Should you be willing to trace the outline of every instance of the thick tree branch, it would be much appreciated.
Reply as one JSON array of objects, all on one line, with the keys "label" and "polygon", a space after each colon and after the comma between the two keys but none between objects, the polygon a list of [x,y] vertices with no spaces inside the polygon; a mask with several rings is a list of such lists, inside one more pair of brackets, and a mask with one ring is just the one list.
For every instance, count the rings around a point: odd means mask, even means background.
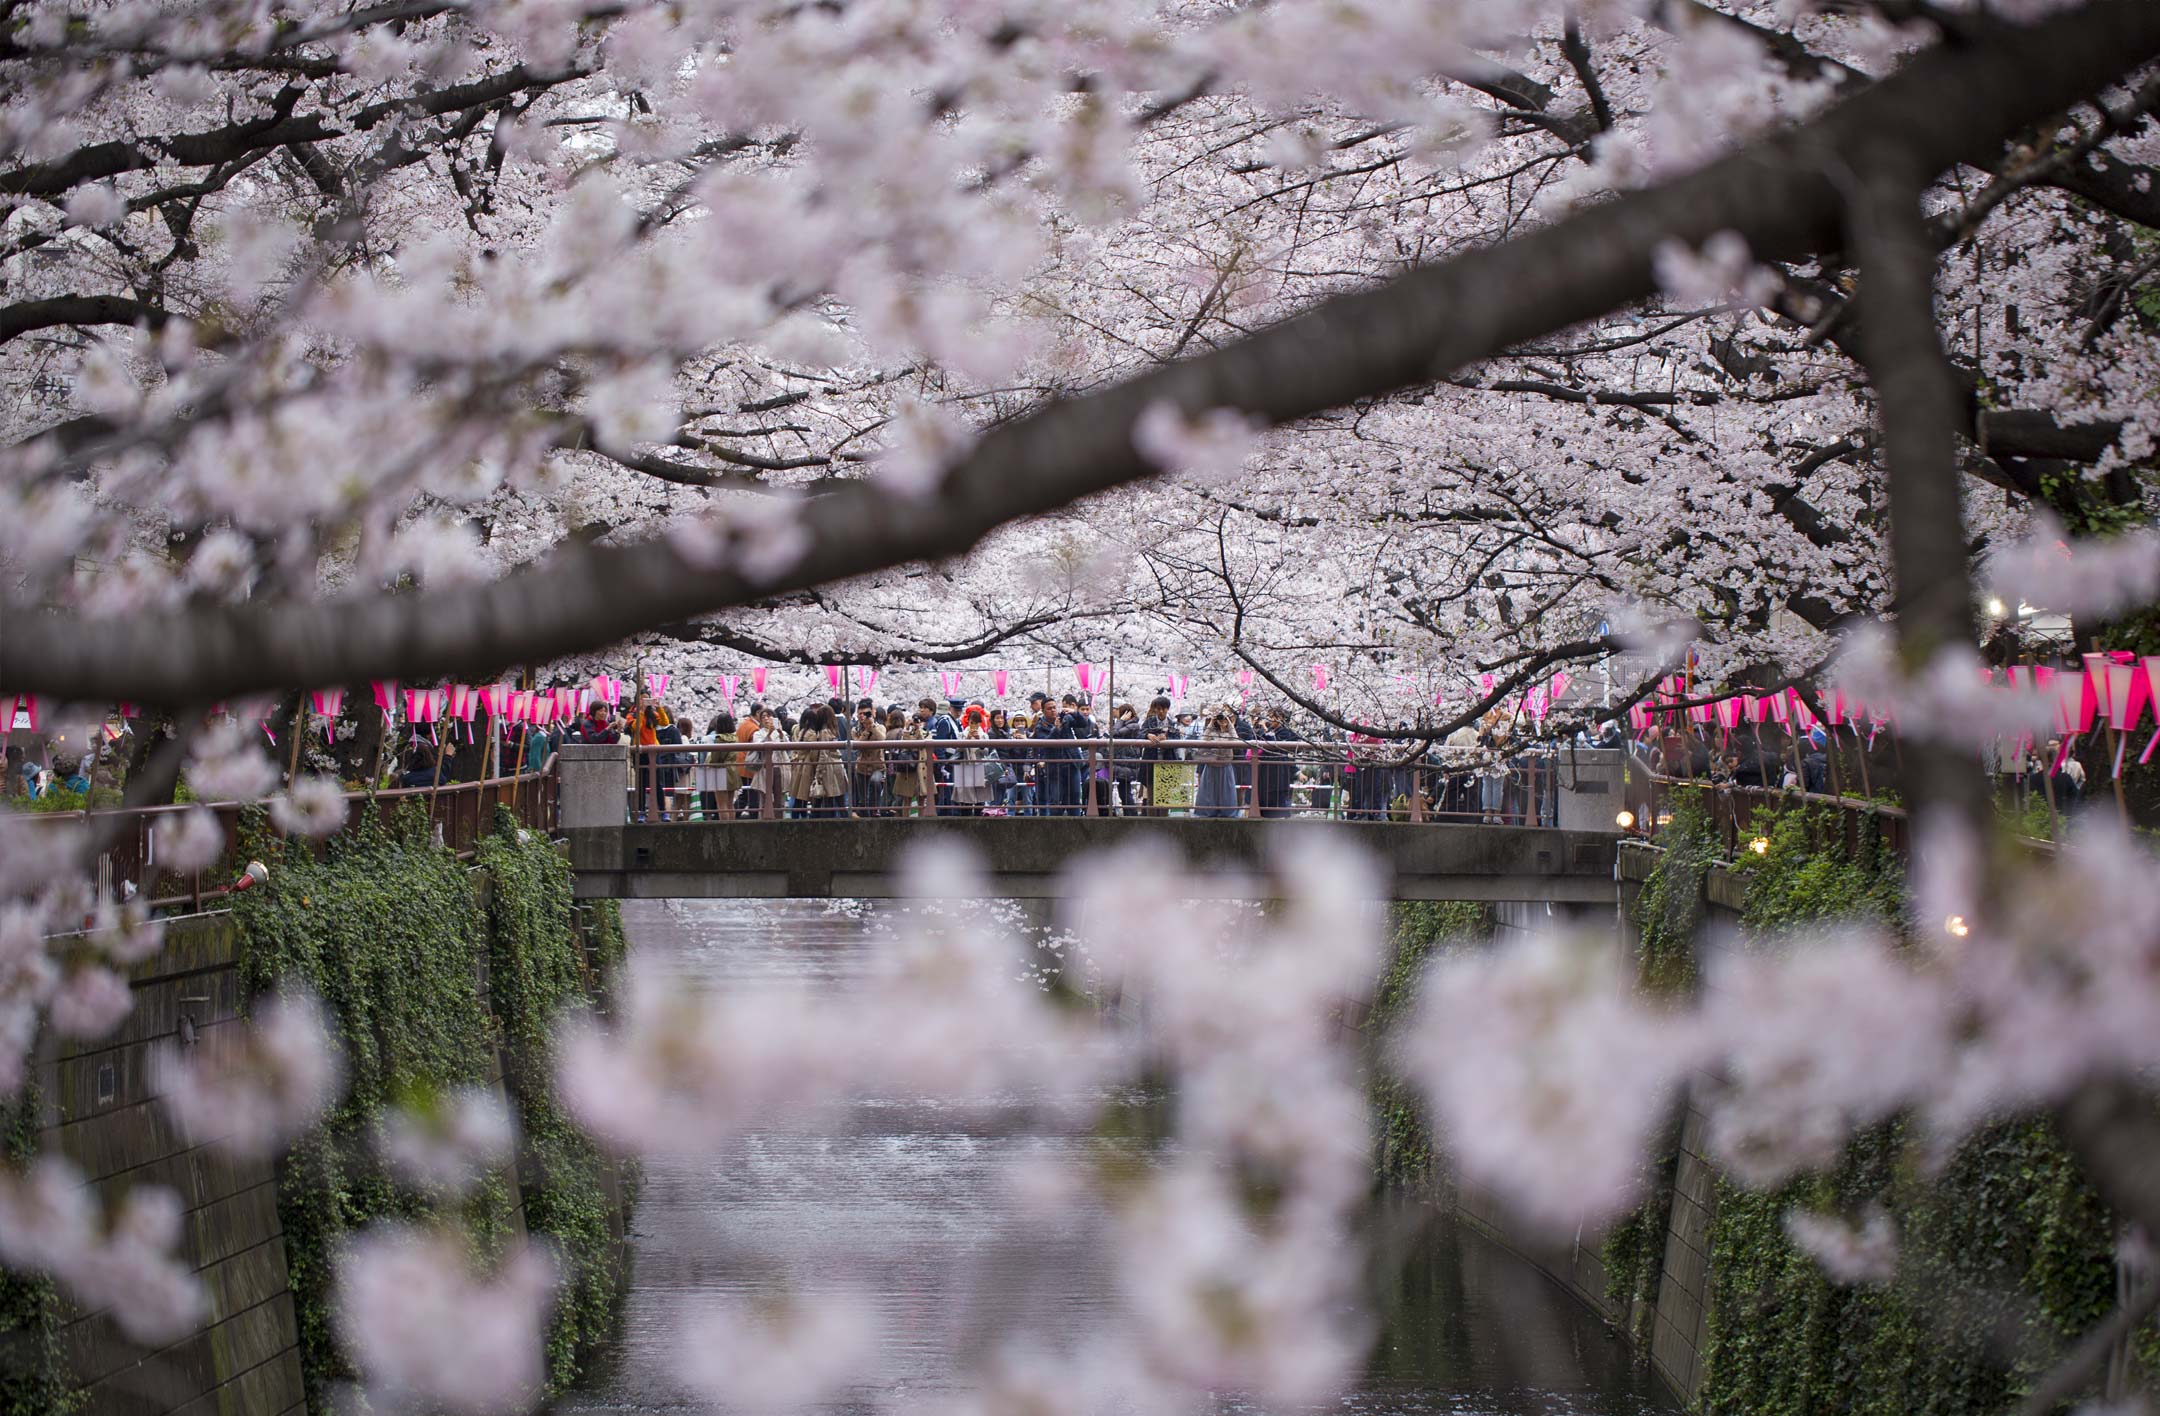
[{"label": "thick tree branch", "polygon": [[154,329],[161,327],[171,317],[162,307],[121,295],[84,295],[26,301],[0,308],[0,344],[36,330],[58,327],[141,324]]},{"label": "thick tree branch", "polygon": [[[1249,339],[1000,425],[948,474],[938,495],[910,498],[867,486],[815,500],[800,512],[805,551],[782,568],[734,559],[688,561],[667,542],[569,549],[497,584],[419,595],[195,609],[96,622],[0,603],[0,682],[65,698],[183,701],[370,677],[426,679],[476,664],[536,660],[606,645],[657,622],[692,618],[752,598],[965,551],[994,527],[1156,474],[1132,446],[1132,426],[1149,406],[1166,401],[1190,411],[1230,407],[1278,424],[1437,379],[1485,355],[1580,323],[1650,294],[1652,252],[1668,239],[1698,246],[1717,231],[1737,230],[1761,259],[1799,259],[1839,242],[1840,190],[1830,175],[1873,146],[1891,141],[1905,170],[1926,177],[1954,163],[1990,160],[2009,136],[2160,55],[2160,7],[2141,0],[2099,0],[2033,27],[1977,22],[1977,39],[1925,53],[1895,75],[1814,119],[1667,184],[1601,204],[1562,222],[1318,306]],[[769,517],[739,529],[730,548],[767,547],[774,532]]]},{"label": "thick tree branch", "polygon": [[[1966,416],[1961,388],[1940,344],[1934,313],[1935,249],[1919,201],[1931,173],[1914,165],[1901,149],[1882,143],[1857,152],[1849,222],[1851,246],[1859,261],[1869,307],[1856,343],[1877,395],[1887,482],[1899,649],[1907,671],[1919,675],[1939,652],[1973,643],[1973,589],[1962,516],[1957,436]],[[1915,735],[1905,753],[1916,820],[1943,819],[1977,831],[1988,809],[1976,762],[1932,735]]]}]

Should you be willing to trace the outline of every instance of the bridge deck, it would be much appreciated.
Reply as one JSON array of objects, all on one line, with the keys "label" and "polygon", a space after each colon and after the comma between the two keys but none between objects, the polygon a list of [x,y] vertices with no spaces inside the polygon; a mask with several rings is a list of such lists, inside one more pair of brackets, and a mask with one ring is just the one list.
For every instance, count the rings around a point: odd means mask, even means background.
[{"label": "bridge deck", "polygon": [[902,863],[908,847],[927,839],[957,840],[974,847],[988,868],[986,895],[993,898],[1057,898],[1064,893],[1064,870],[1081,855],[1145,840],[1177,852],[1195,874],[1195,897],[1250,895],[1274,854],[1314,837],[1357,842],[1381,864],[1381,884],[1390,899],[1612,904],[1617,833],[1471,825],[1111,817],[1075,818],[805,820],[755,824],[689,823],[573,825],[565,829],[580,898],[889,898],[907,895]]}]

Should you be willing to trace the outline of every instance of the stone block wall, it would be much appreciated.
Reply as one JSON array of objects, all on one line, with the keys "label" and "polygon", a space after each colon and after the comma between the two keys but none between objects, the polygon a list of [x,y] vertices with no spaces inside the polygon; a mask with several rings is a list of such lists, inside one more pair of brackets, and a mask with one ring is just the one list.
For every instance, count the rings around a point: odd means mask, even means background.
[{"label": "stone block wall", "polygon": [[172,920],[161,953],[132,969],[135,1007],[117,1032],[93,1043],[45,1041],[35,1073],[43,1106],[39,1148],[74,1161],[107,1205],[140,1183],[174,1189],[186,1211],[181,1252],[203,1281],[210,1309],[203,1327],[172,1345],[150,1351],[130,1341],[101,1313],[71,1313],[60,1335],[71,1372],[85,1390],[84,1416],[174,1412],[283,1416],[304,1411],[299,1348],[278,1209],[275,1167],[268,1161],[243,1162],[183,1139],[154,1097],[151,1078],[153,1051],[191,1034],[194,1047],[218,1046],[221,1034],[239,1028],[238,930],[223,913]]},{"label": "stone block wall", "polygon": [[[199,1276],[209,1297],[209,1313],[200,1329],[163,1348],[146,1349],[126,1338],[103,1313],[67,1313],[60,1339],[70,1374],[85,1395],[79,1416],[306,1416],[302,1366],[273,1160],[243,1161],[181,1137],[153,1088],[153,1053],[168,1046],[213,1047],[248,1024],[240,1015],[239,928],[228,912],[169,919],[161,951],[129,973],[134,1006],[116,1033],[90,1044],[44,1038],[33,1062],[41,1108],[37,1149],[72,1160],[108,1207],[138,1183],[170,1187],[186,1211],[180,1251]],[[611,1169],[604,1183],[611,1206],[610,1222],[620,1253],[626,1256],[623,1178]],[[513,1183],[513,1234],[525,1233],[523,1192]],[[471,877],[484,913],[489,879],[476,870]],[[503,1057],[491,1057],[490,1081],[501,1092]],[[484,956],[474,982],[484,1000],[488,983]]]}]

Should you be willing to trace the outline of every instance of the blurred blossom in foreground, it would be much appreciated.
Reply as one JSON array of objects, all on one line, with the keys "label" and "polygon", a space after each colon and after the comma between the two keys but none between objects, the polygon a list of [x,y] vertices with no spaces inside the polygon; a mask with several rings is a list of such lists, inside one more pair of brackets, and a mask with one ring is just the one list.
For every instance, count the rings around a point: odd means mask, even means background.
[{"label": "blurred blossom in foreground", "polygon": [[1701,1056],[1701,1031],[1688,1016],[1652,1007],[1632,982],[1617,939],[1556,931],[1540,933],[1513,947],[1440,959],[1427,971],[1415,1020],[1399,1048],[1404,1075],[1428,1097],[1442,1142],[1468,1179],[1492,1189],[1526,1219],[1559,1231],[1612,1218],[1638,1200],[1642,1158],[1684,1074]]},{"label": "blurred blossom in foreground", "polygon": [[[870,976],[835,995],[770,989],[751,994],[686,994],[670,972],[632,956],[617,1018],[609,1028],[585,1018],[566,1028],[558,1047],[557,1088],[572,1113],[603,1142],[621,1151],[712,1149],[755,1125],[785,1114],[791,1122],[856,1096],[933,1096],[978,1103],[1024,1087],[1050,1100],[1077,1095],[1110,1073],[1113,1063],[1103,1039],[1028,980],[1022,942],[987,911],[909,916]],[[907,871],[912,895],[935,900],[974,898],[975,864],[940,848],[916,853]]]},{"label": "blurred blossom in foreground", "polygon": [[750,1412],[790,1412],[840,1396],[851,1384],[873,1373],[880,1334],[871,1306],[859,1295],[847,1292],[795,1292],[777,1296],[713,1301],[685,1318],[678,1335],[677,1359],[680,1375],[699,1393],[732,1409]]},{"label": "blurred blossom in foreground", "polygon": [[372,1227],[354,1240],[340,1265],[336,1311],[337,1330],[373,1401],[395,1410],[439,1410],[453,1416],[489,1416],[527,1409],[542,1387],[546,1320],[558,1280],[556,1266],[543,1250],[527,1245],[508,1256],[493,1274],[478,1272],[461,1237],[394,1223]]},{"label": "blurred blossom in foreground", "polygon": [[1858,1225],[1839,1218],[1807,1210],[1790,1210],[1785,1217],[1785,1229],[1795,1245],[1812,1257],[1834,1281],[1846,1284],[1877,1284],[1890,1282],[1896,1275],[1898,1256],[1896,1229],[1888,1214],[1879,1208],[1871,1208]]},{"label": "blurred blossom in foreground", "polygon": [[1768,954],[1718,957],[1707,981],[1710,1028],[1729,1081],[1712,1094],[1710,1136],[1720,1158],[1747,1184],[1772,1185],[1799,1170],[1833,1165],[1852,1131],[1879,1121],[1926,1095],[1947,1074],[1955,1016],[1949,994],[1896,956],[1888,942],[1868,932],[1795,937]]},{"label": "blurred blossom in foreground", "polygon": [[2101,619],[2160,600],[2160,535],[2145,529],[2097,539],[2072,540],[2060,524],[2042,514],[2030,536],[1993,554],[1988,565],[1987,580],[2007,602],[2024,602],[2063,614]]},{"label": "blurred blossom in foreground", "polygon": [[762,990],[754,996],[684,993],[670,971],[633,952],[618,999],[618,1017],[604,1030],[593,1018],[579,1018],[562,1031],[557,1046],[557,1088],[567,1108],[599,1141],[621,1152],[713,1149],[791,1100],[816,1101],[837,1093],[842,1039],[832,1026],[831,1014],[805,991]]},{"label": "blurred blossom in foreground", "polygon": [[1226,1156],[1181,1158],[1157,1173],[1118,1211],[1115,1253],[1120,1281],[1146,1368],[1158,1381],[1167,1378],[1193,1394],[1234,1389],[1266,1401],[1302,1405],[1333,1399],[1353,1380],[1373,1335],[1355,1300],[1364,1252],[1338,1213],[1314,1212],[1294,1186],[1271,1207],[1244,1192]]},{"label": "blurred blossom in foreground", "polygon": [[398,1107],[384,1119],[379,1146],[385,1161],[404,1181],[419,1187],[464,1194],[491,1170],[508,1162],[516,1149],[516,1126],[502,1100],[490,1091],[469,1087]]},{"label": "blurred blossom in foreground", "polygon": [[1864,704],[1871,717],[1892,719],[1904,736],[1922,735],[1977,751],[1999,743],[2048,733],[2057,723],[2057,697],[2028,681],[2013,685],[1997,685],[1976,651],[1965,645],[1946,648],[1934,655],[1921,672],[1908,676],[1900,669],[1893,639],[1877,627],[1850,632],[1831,674],[1836,685],[1852,701]]},{"label": "blurred blossom in foreground", "polygon": [[317,776],[301,779],[270,801],[269,814],[277,829],[290,835],[320,837],[332,834],[344,825],[348,811],[348,803],[341,786],[335,779]]},{"label": "blurred blossom in foreground", "polygon": [[143,1185],[130,1189],[106,1227],[101,1228],[93,1194],[81,1173],[65,1159],[44,1155],[20,1173],[0,1172],[0,1263],[11,1269],[49,1273],[85,1311],[107,1310],[130,1339],[147,1346],[170,1343],[198,1324],[206,1310],[205,1296],[193,1273],[172,1255],[181,1233],[182,1212],[177,1197],[167,1188]]},{"label": "blurred blossom in foreground", "polygon": [[238,1155],[264,1157],[276,1154],[315,1121],[334,1100],[341,1082],[341,1063],[319,1002],[304,992],[286,990],[256,1008],[245,1024],[206,1029],[199,1043],[186,1049],[168,1045],[153,1058],[154,1076],[163,1100],[191,1141],[215,1144]]},{"label": "blurred blossom in foreground", "polygon": [[160,819],[153,832],[155,860],[161,867],[182,873],[190,873],[206,868],[217,860],[225,845],[224,833],[215,814],[208,807],[196,805]]},{"label": "blurred blossom in foreground", "polygon": [[187,771],[188,782],[198,800],[255,802],[277,787],[280,776],[279,769],[262,750],[252,725],[235,718],[226,718],[205,729],[192,748]]},{"label": "blurred blossom in foreground", "polygon": [[1077,933],[1111,986],[1145,1000],[1146,1028],[1132,1043],[1175,1079],[1175,1161],[1148,1167],[1113,1189],[1113,1238],[1142,1386],[1198,1393],[1238,1389],[1270,1402],[1303,1403],[1331,1399],[1353,1378],[1371,1335],[1358,1301],[1364,1253],[1356,1230],[1371,1183],[1370,1124],[1363,1085],[1338,1023],[1344,1009],[1368,996],[1385,952],[1377,878],[1363,855],[1318,833],[1301,833],[1249,890],[1278,900],[1268,913],[1240,902],[1192,907],[1189,884],[1159,849],[1139,847],[1095,858],[1072,873]]}]

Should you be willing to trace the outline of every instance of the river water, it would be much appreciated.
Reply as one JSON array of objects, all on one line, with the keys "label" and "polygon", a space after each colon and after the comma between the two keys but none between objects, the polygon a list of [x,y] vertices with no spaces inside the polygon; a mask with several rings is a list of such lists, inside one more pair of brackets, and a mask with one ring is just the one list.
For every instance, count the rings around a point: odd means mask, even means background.
[{"label": "river water", "polygon": [[[1082,1138],[974,1112],[914,1104],[856,1108],[846,1116],[751,1135],[723,1156],[648,1159],[633,1235],[633,1275],[618,1349],[560,1411],[638,1413],[704,1409],[674,1374],[675,1322],[702,1298],[769,1295],[777,1284],[842,1284],[874,1303],[883,1339],[881,1385],[851,1398],[850,1411],[935,1399],[1011,1332],[1058,1334],[1087,1330],[1109,1309],[1107,1272],[1080,1231],[1062,1232],[1015,1196],[1004,1176],[1018,1158],[1080,1159]],[[1355,1413],[1580,1413],[1584,1416],[1638,1416],[1677,1410],[1668,1393],[1587,1310],[1529,1265],[1483,1237],[1420,1208],[1400,1207],[1381,1217],[1392,1272],[1374,1281],[1373,1306],[1383,1329],[1365,1378],[1338,1409]],[[861,973],[877,940],[857,916],[809,901],[627,901],[622,912],[632,948],[665,964],[686,990],[839,983]]]}]

